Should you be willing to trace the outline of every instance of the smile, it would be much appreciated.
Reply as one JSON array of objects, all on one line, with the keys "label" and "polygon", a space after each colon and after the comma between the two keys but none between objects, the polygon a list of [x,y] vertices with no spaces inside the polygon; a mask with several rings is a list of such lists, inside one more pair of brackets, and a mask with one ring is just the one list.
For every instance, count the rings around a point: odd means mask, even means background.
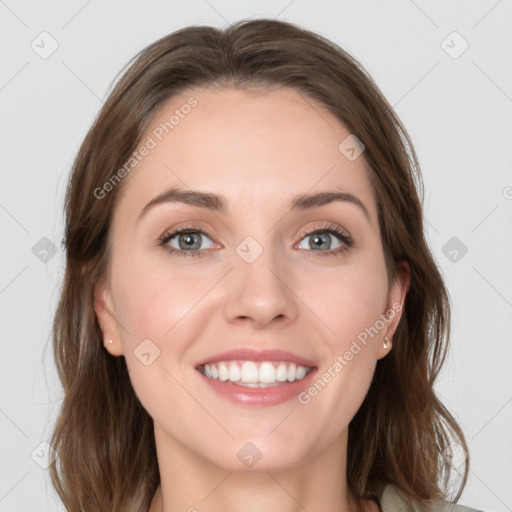
[{"label": "smile", "polygon": [[202,365],[197,368],[206,377],[223,382],[228,381],[243,386],[256,388],[260,388],[277,386],[301,380],[307,376],[313,367],[298,365],[292,362],[284,361],[267,361],[259,362],[238,360],[236,361],[221,361]]}]

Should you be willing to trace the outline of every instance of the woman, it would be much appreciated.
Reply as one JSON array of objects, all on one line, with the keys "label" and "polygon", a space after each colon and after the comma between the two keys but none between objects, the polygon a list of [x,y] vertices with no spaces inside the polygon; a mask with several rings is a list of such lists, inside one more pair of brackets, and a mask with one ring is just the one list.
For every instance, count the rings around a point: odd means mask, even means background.
[{"label": "woman", "polygon": [[457,500],[467,480],[467,446],[460,428],[432,389],[445,357],[449,332],[449,305],[444,284],[424,239],[419,165],[407,133],[370,77],[352,57],[330,42],[304,29],[279,21],[255,20],[237,23],[223,31],[208,27],[189,27],[162,38],[139,54],[116,85],[77,154],[66,197],[66,273],[54,327],[54,353],[65,396],[51,442],[59,455],[51,470],[53,483],[69,511],[282,510],[334,510],[345,511],[444,510],[453,474],[461,476]]}]

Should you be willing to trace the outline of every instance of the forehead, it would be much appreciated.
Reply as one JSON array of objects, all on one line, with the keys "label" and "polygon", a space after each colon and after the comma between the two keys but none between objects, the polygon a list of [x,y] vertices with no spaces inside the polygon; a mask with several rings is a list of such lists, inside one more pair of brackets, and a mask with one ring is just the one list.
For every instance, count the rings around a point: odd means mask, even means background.
[{"label": "forehead", "polygon": [[158,108],[138,147],[143,144],[152,147],[125,180],[121,202],[130,202],[130,209],[142,209],[147,201],[171,187],[197,189],[225,196],[234,210],[238,202],[258,208],[288,204],[290,198],[298,194],[326,190],[340,191],[356,194],[365,204],[372,220],[376,225],[376,208],[364,154],[352,161],[340,151],[339,145],[351,135],[349,130],[332,114],[316,101],[290,88],[270,89],[262,87],[243,90],[217,87],[212,89],[189,90],[172,97]]}]

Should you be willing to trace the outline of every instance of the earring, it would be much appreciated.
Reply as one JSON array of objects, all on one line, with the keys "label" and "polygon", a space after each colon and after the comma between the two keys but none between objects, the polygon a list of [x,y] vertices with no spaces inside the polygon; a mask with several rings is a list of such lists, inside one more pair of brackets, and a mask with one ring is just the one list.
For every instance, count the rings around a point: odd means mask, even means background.
[{"label": "earring", "polygon": [[386,335],[384,338],[384,340],[383,344],[384,348],[387,348],[389,344],[389,339]]},{"label": "earring", "polygon": [[[109,341],[108,339],[108,344],[112,344],[113,342],[114,341],[110,339]],[[104,344],[106,348],[107,343],[105,342]]]}]

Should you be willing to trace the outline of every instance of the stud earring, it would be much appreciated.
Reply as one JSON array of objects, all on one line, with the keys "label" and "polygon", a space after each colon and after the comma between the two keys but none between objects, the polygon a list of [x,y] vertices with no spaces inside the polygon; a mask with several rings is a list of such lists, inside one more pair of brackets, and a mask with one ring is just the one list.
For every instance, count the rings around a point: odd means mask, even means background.
[{"label": "stud earring", "polygon": [[[109,341],[108,339],[108,344],[112,344],[113,342],[114,341],[110,339]],[[107,343],[105,342],[104,344],[106,348]]]},{"label": "stud earring", "polygon": [[384,340],[383,344],[384,348],[387,348],[389,344],[389,339],[386,335],[384,338]]}]

